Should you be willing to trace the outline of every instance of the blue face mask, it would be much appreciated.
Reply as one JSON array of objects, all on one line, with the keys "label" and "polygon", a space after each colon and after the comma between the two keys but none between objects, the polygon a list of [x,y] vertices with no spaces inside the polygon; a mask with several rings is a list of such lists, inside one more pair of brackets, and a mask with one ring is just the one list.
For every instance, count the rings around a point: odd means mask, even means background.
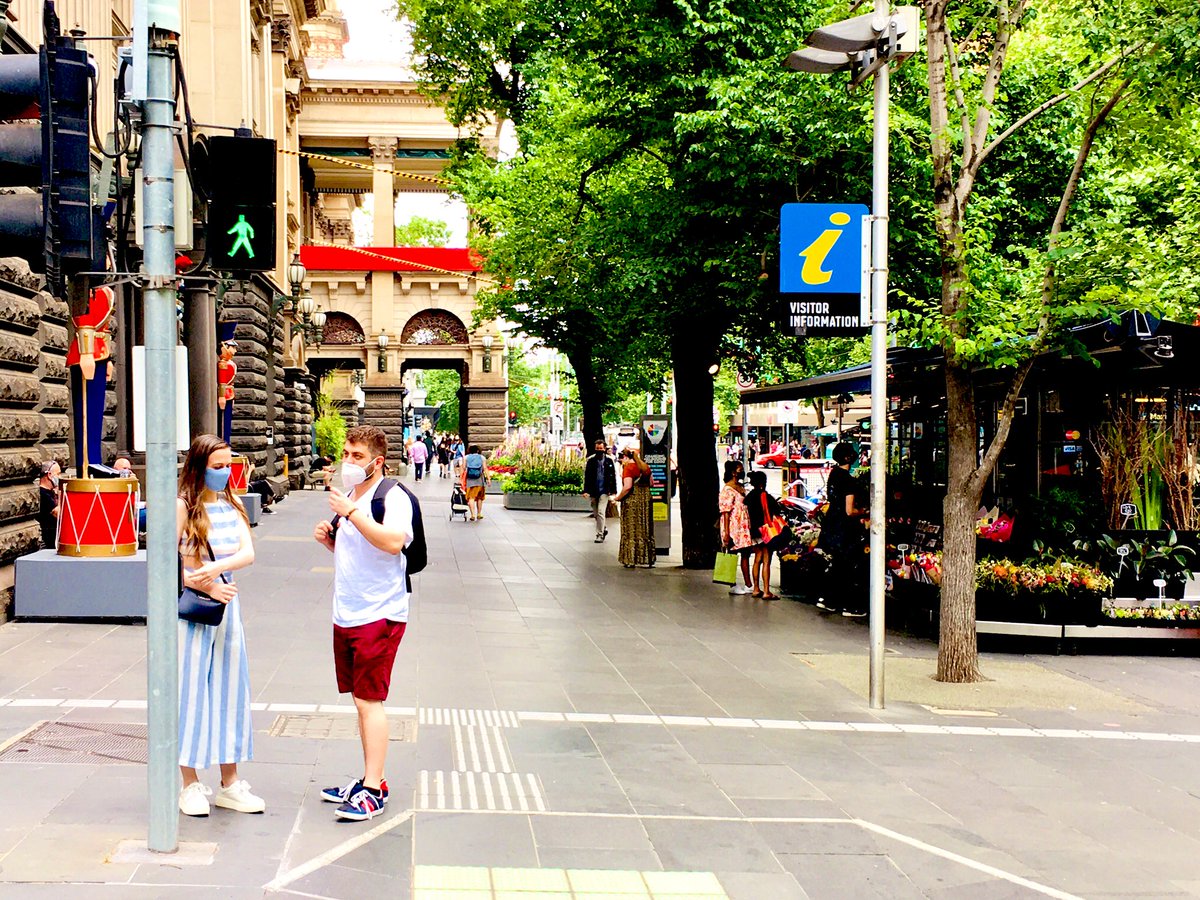
[{"label": "blue face mask", "polygon": [[231,469],[228,467],[222,469],[206,468],[205,473],[205,487],[209,490],[218,493],[223,492],[228,484],[231,473]]}]

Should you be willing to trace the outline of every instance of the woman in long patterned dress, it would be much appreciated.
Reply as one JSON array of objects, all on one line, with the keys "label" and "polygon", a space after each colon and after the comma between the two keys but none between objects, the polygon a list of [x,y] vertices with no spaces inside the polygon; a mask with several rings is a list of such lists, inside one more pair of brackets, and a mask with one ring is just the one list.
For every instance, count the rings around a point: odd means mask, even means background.
[{"label": "woman in long patterned dress", "polygon": [[742,483],[746,474],[740,462],[735,460],[727,460],[724,469],[724,483],[719,495],[720,529],[722,546],[726,552],[737,553],[740,558],[740,567],[744,584],[740,586],[735,582],[728,592],[733,595],[743,595],[751,593],[752,579],[750,569],[750,560],[755,542],[750,533],[748,512],[744,500],[745,491]]},{"label": "woman in long patterned dress", "polygon": [[654,540],[650,486],[651,481],[649,466],[643,461],[636,450],[628,449],[623,452],[622,489],[615,499],[621,502],[621,530],[618,559],[627,568],[641,565],[653,568],[656,558],[656,550]]},{"label": "woman in long patterned dress", "polygon": [[179,760],[183,784],[178,806],[185,815],[208,816],[210,788],[199,781],[197,770],[219,764],[222,784],[213,802],[216,806],[241,812],[262,813],[266,805],[239,776],[237,764],[252,758],[251,696],[245,640],[237,588],[227,574],[254,562],[254,551],[246,513],[229,486],[232,459],[229,445],[213,434],[195,437],[186,457],[180,479],[177,506],[177,532],[186,585],[227,604],[221,623],[213,626],[178,620],[180,705],[179,726]]}]

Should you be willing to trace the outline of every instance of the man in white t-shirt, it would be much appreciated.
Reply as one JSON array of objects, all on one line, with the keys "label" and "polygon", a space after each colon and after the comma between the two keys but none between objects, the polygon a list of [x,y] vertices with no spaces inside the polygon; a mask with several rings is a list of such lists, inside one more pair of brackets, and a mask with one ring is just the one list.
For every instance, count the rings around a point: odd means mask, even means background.
[{"label": "man in white t-shirt", "polygon": [[364,775],[347,785],[322,790],[322,799],[340,803],[335,814],[344,820],[367,820],[381,813],[388,797],[383,775],[388,743],[388,727],[384,704],[388,695],[394,659],[405,630],[409,609],[404,549],[413,539],[413,508],[407,492],[395,485],[385,494],[382,523],[374,520],[371,502],[382,479],[388,444],[384,432],[373,426],[358,426],[346,433],[342,471],[343,491],[331,488],[329,502],[335,520],[318,523],[313,538],[334,553],[335,577],[333,604],[334,657],[339,692],[353,694],[364,753]]}]

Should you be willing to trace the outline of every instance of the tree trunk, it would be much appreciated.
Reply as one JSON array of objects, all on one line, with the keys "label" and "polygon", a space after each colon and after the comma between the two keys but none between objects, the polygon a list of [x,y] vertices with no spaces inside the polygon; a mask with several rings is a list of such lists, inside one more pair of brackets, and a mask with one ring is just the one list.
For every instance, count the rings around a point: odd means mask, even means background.
[{"label": "tree trunk", "polygon": [[597,380],[592,358],[586,348],[580,351],[566,353],[575,375],[579,396],[582,420],[581,429],[586,447],[589,454],[596,441],[604,439],[602,420],[602,409],[604,402],[604,397]]},{"label": "tree trunk", "polygon": [[676,407],[676,441],[678,465],[683,567],[700,569],[711,568],[715,560],[719,482],[715,438],[712,428],[713,378],[707,369],[714,354],[702,352],[689,335],[679,335],[672,342],[672,359],[675,376]]},{"label": "tree trunk", "polygon": [[937,673],[937,681],[967,683],[981,680],[978,664],[977,638],[975,628],[975,602],[976,516],[982,493],[982,482],[977,479],[978,431],[973,385],[970,371],[947,360],[946,371],[948,462],[947,492],[943,508],[943,532],[944,540],[940,610],[940,634]]}]

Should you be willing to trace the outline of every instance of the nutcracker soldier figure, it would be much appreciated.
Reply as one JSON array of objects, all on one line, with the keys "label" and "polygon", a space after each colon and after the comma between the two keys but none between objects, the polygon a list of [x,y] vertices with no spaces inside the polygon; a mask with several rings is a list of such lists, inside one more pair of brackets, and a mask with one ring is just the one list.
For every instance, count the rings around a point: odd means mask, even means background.
[{"label": "nutcracker soldier figure", "polygon": [[234,358],[238,346],[233,337],[237,323],[224,322],[218,324],[219,350],[219,360],[217,364],[218,398],[218,434],[227,444],[231,443],[232,421],[235,390],[233,384],[237,369]]},{"label": "nutcracker soldier figure", "polygon": [[101,286],[90,291],[88,308],[83,315],[73,316],[74,337],[69,347],[66,361],[69,368],[73,411],[76,468],[80,477],[88,477],[88,464],[103,462],[101,445],[111,346],[108,332],[115,305],[115,296],[112,288]]}]

